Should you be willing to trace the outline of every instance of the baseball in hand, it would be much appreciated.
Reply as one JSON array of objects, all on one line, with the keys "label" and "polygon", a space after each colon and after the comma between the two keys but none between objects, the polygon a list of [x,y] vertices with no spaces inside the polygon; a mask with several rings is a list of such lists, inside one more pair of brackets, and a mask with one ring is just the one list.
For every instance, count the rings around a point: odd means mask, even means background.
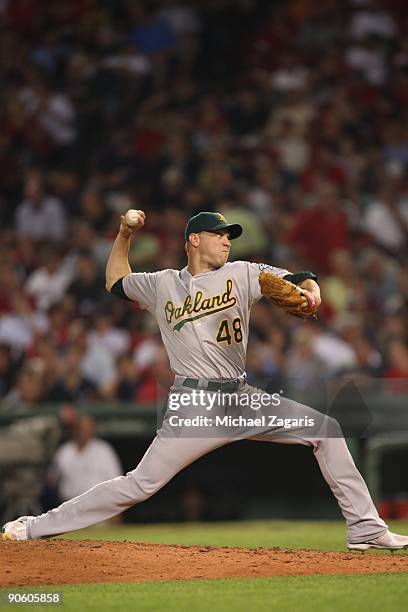
[{"label": "baseball in hand", "polygon": [[125,216],[125,220],[128,226],[133,228],[137,227],[141,224],[142,220],[142,217],[139,210],[131,209],[129,210],[128,210]]}]

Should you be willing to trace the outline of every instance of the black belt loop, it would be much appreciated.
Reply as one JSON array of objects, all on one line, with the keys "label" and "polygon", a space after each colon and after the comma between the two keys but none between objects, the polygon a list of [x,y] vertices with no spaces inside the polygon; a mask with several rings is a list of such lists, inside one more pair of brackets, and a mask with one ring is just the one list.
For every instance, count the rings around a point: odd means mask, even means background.
[{"label": "black belt loop", "polygon": [[[204,390],[213,391],[220,391],[226,393],[232,393],[238,390],[241,382],[243,382],[238,379],[235,380],[222,382],[208,381],[206,385],[202,386]],[[183,381],[182,385],[190,388],[197,389],[199,385],[199,380],[192,378],[187,378]]]},{"label": "black belt loop", "polygon": [[186,386],[190,388],[197,389],[198,387],[198,383],[199,383],[198,379],[188,378],[186,378],[183,383],[183,386]]}]

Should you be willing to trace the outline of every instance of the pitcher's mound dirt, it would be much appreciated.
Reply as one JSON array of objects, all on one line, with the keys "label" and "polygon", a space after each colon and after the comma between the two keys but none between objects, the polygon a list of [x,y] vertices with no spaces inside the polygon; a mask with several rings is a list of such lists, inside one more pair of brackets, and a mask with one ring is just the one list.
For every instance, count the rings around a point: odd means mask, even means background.
[{"label": "pitcher's mound dirt", "polygon": [[133,582],[203,578],[257,577],[329,574],[361,574],[383,572],[408,572],[408,555],[388,552],[383,554],[326,552],[305,550],[286,550],[275,548],[244,549],[240,548],[220,548],[201,546],[162,545],[131,542],[118,542],[51,540],[50,541],[0,542],[0,585],[6,587],[74,583],[115,582]]}]

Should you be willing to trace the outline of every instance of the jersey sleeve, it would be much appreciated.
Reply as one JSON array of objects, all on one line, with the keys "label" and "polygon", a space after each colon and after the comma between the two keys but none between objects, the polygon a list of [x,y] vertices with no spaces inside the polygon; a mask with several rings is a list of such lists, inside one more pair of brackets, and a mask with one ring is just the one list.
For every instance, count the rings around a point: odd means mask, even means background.
[{"label": "jersey sleeve", "polygon": [[157,302],[157,272],[152,273],[131,273],[123,278],[123,289],[126,295],[130,300],[138,302],[140,308],[148,310],[153,310]]},{"label": "jersey sleeve", "polygon": [[262,263],[249,263],[249,268],[248,272],[249,276],[249,299],[250,305],[260,300],[262,296],[261,290],[259,282],[259,276],[262,271],[269,272],[278,276],[283,277],[290,273],[288,270],[270,265]]}]

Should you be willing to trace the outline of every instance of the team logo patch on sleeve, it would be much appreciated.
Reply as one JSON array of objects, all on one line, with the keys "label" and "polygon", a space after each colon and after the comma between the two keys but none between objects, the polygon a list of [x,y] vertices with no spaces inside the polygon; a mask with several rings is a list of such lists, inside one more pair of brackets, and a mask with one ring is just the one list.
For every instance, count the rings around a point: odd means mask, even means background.
[{"label": "team logo patch on sleeve", "polygon": [[267,264],[261,263],[259,263],[258,266],[260,272],[266,271],[264,272],[276,273],[274,272],[278,269],[275,267]]}]

